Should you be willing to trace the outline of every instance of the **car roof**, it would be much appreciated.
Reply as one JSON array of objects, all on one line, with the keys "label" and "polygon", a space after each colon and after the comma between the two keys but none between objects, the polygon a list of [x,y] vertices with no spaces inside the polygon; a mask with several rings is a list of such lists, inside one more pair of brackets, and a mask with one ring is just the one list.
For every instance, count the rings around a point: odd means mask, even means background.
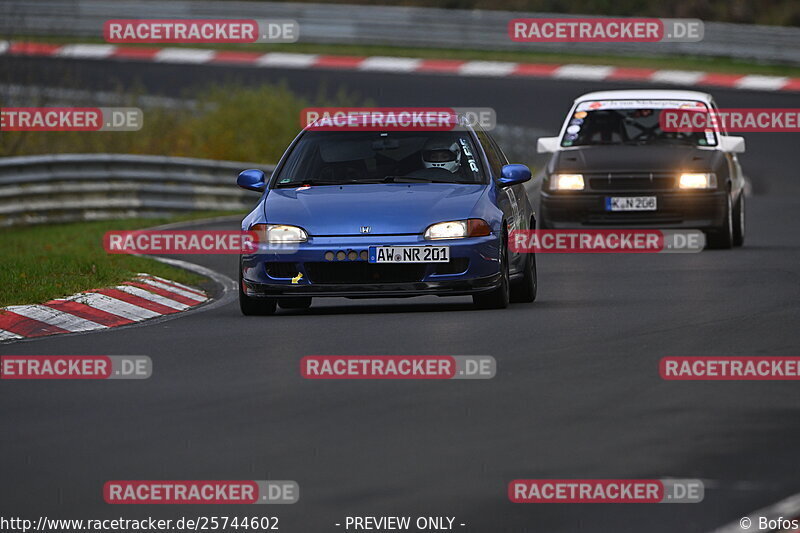
[{"label": "car roof", "polygon": [[705,103],[711,103],[713,99],[710,94],[697,91],[681,90],[615,90],[611,91],[602,91],[587,93],[575,99],[575,103],[590,100],[634,99],[656,100],[660,99],[675,100],[692,100],[701,101]]}]

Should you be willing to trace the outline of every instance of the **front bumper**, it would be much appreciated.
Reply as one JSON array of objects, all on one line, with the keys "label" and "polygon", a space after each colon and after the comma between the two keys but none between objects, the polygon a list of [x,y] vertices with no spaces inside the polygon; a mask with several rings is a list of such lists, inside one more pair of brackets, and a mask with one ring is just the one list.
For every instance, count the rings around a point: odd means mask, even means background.
[{"label": "front bumper", "polygon": [[[552,229],[574,229],[590,226],[621,227],[639,226],[666,229],[711,229],[723,225],[726,215],[727,195],[726,191],[624,192],[585,192],[551,193],[542,191],[541,196],[541,209],[540,218]],[[641,211],[613,212],[605,210],[605,201],[608,196],[656,196],[657,211]]]},{"label": "front bumper", "polygon": [[[359,236],[313,237],[293,249],[278,253],[268,250],[261,253],[241,255],[243,289],[249,297],[298,297],[309,296],[368,297],[399,297],[429,295],[452,296],[473,294],[495,288],[500,284],[499,261],[499,239],[495,236],[435,241],[426,241],[419,235],[395,235],[391,236]],[[450,261],[446,263],[398,264],[372,264],[360,258],[370,246],[391,246],[428,245],[450,247]],[[353,251],[359,259],[329,260],[325,258],[326,253],[333,252],[334,257],[341,250],[347,257]]]}]

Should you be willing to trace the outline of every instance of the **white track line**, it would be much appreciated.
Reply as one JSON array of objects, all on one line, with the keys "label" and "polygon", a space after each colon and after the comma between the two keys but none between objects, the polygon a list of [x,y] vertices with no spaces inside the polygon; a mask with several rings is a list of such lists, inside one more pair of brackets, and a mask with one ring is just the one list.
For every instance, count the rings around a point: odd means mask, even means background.
[{"label": "white track line", "polygon": [[702,78],[706,76],[707,72],[673,70],[658,70],[650,77],[649,81],[682,85],[696,85]]},{"label": "white track line", "polygon": [[[138,273],[139,279],[149,279],[161,282],[165,284],[172,285],[179,287],[184,290],[204,299],[207,299],[206,295],[202,292],[192,287],[170,280],[156,276],[144,273]],[[187,270],[189,268],[183,267]],[[193,264],[191,263],[185,263],[188,264]]]},{"label": "white track line", "polygon": [[741,89],[764,90],[772,91],[781,89],[789,80],[785,77],[755,75],[748,75],[738,79],[734,86]]},{"label": "white track line", "polygon": [[510,62],[488,61],[468,61],[459,67],[459,73],[463,75],[497,77],[504,77],[510,75],[517,67],[517,63]]},{"label": "white track line", "polygon": [[[340,68],[346,70],[377,71],[410,73],[414,72],[458,74],[465,76],[492,77],[513,77],[518,69],[525,70],[525,66],[541,66],[545,65],[499,61],[461,61],[455,72],[450,68],[439,70],[425,65],[426,59],[417,58],[382,56],[359,57],[337,65],[333,55],[326,65],[319,59],[323,56],[314,54],[271,52],[238,63],[243,66],[305,69],[324,68]],[[778,76],[746,75],[727,81],[703,81],[720,73],[673,70],[656,70],[647,77],[636,76],[635,82],[668,83],[683,86],[709,86],[760,91],[797,91],[796,78]],[[115,54],[121,47],[105,44],[86,44],[77,43],[64,45],[54,49],[16,49],[15,54],[104,60],[119,59]],[[620,70],[624,71],[618,81],[625,81],[624,67],[601,65],[563,64],[534,77],[594,81],[605,81]],[[139,59],[165,63],[204,64],[213,63],[220,51],[212,49],[166,47],[159,50],[151,57]],[[7,54],[12,47],[12,42],[0,40],[0,54]]]},{"label": "white track line", "polygon": [[5,310],[72,332],[89,331],[106,328],[106,326],[71,314],[53,309],[43,305],[18,305],[6,307]]},{"label": "white track line", "polygon": [[162,316],[161,314],[103,294],[95,293],[84,293],[68,297],[67,300],[79,302],[109,313],[134,321],[139,321],[151,318]]},{"label": "white track line", "polygon": [[[225,275],[203,266],[185,261],[181,260],[156,256],[146,256],[162,263],[176,266],[195,273],[210,279],[220,286],[222,290],[221,294],[213,300],[198,308],[187,311],[187,313],[191,313],[196,309],[199,311],[205,311],[226,305],[236,300],[238,293],[238,282]],[[186,225],[191,228],[191,223]]]},{"label": "white track line", "polygon": [[154,55],[154,60],[158,62],[177,63],[205,63],[211,61],[216,54],[216,50],[189,49],[177,48],[164,48]]},{"label": "white track line", "polygon": [[184,290],[180,288],[157,281],[145,278],[137,278],[138,282],[176,294],[193,300],[199,303],[208,299],[206,297],[202,297],[195,293]]},{"label": "white track line", "polygon": [[0,341],[13,340],[21,339],[24,338],[23,336],[13,333],[9,331],[0,329]]},{"label": "white track line", "polygon": [[138,287],[127,285],[119,285],[114,288],[127,293],[162,305],[177,310],[181,311],[189,308],[190,306],[151,292],[145,290]]},{"label": "white track line", "polygon": [[417,70],[422,60],[414,58],[372,56],[365,59],[358,67],[359,70],[372,71],[399,72],[411,72]]},{"label": "white track line", "polygon": [[272,67],[297,68],[307,68],[313,66],[319,56],[312,54],[286,53],[272,52],[274,53],[268,53],[262,56],[256,61],[256,65]]},{"label": "white track line", "polygon": [[56,56],[63,57],[67,57],[83,59],[103,59],[112,55],[116,49],[115,45],[101,44],[72,44],[63,46],[55,53]]},{"label": "white track line", "polygon": [[560,67],[553,72],[553,78],[564,79],[591,80],[596,81],[603,80],[610,76],[614,70],[614,67],[608,66],[583,65],[579,64],[568,64]]}]

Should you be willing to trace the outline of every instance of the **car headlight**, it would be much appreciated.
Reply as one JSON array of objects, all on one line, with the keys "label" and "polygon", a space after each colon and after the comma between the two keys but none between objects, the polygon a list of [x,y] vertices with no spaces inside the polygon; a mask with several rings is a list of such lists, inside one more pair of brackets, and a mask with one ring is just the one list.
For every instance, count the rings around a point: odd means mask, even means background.
[{"label": "car headlight", "polygon": [[584,179],[582,174],[553,174],[550,178],[550,190],[584,190]]},{"label": "car headlight", "polygon": [[684,189],[711,189],[716,188],[717,182],[715,174],[711,173],[684,173],[680,175],[679,182],[679,188]]},{"label": "car headlight", "polygon": [[465,220],[461,220],[441,222],[432,225],[427,228],[424,234],[425,240],[453,239],[469,237],[486,236],[491,234],[491,229],[486,221],[480,219],[469,219]]},{"label": "car headlight", "polygon": [[296,226],[277,224],[257,224],[251,227],[251,231],[257,232],[259,236],[259,242],[271,244],[285,244],[306,242],[308,239],[308,234],[304,229]]}]

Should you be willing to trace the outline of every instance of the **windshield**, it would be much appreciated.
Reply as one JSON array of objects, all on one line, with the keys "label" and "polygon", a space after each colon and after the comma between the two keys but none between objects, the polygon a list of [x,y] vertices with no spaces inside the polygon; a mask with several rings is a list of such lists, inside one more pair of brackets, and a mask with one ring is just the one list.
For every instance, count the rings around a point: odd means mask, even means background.
[{"label": "windshield", "polygon": [[708,109],[703,103],[691,101],[653,100],[607,100],[609,101],[580,102],[569,121],[561,142],[561,147],[603,145],[643,145],[676,144],[696,146],[715,146],[717,143],[714,131],[697,132],[683,131],[679,132],[663,131],[659,124],[660,114],[667,109]]},{"label": "windshield", "polygon": [[473,142],[467,132],[334,132],[308,131],[301,137],[273,182],[273,188],[287,187],[352,184],[385,183],[449,183],[482,184],[485,180]]}]

